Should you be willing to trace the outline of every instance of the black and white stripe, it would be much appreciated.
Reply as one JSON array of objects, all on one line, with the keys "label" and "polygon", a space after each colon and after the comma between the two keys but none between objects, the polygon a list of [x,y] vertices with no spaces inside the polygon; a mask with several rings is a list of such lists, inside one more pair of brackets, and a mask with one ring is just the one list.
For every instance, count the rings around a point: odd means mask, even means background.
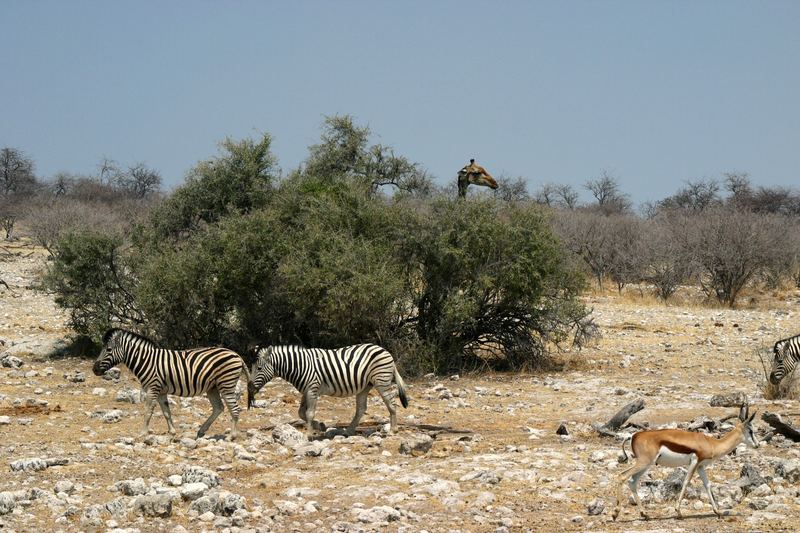
[{"label": "black and white stripe", "polygon": [[321,395],[327,395],[343,397],[356,395],[356,413],[346,431],[352,435],[366,410],[368,394],[373,387],[377,390],[389,410],[391,431],[396,431],[397,424],[392,383],[396,383],[403,408],[408,406],[404,383],[396,368],[393,357],[385,348],[372,344],[360,344],[332,350],[310,349],[294,346],[272,346],[258,349],[255,368],[248,386],[248,408],[252,405],[255,395],[264,385],[275,377],[280,377],[291,383],[302,395],[298,416],[306,422],[309,436],[313,435],[313,429],[319,429],[320,425],[314,421],[316,402]]},{"label": "black and white stripe", "polygon": [[776,342],[773,348],[773,352],[774,356],[769,380],[773,385],[777,385],[783,379],[794,371],[795,366],[800,358],[800,334],[795,336],[780,340]]},{"label": "black and white stripe", "polygon": [[149,424],[157,400],[168,423],[170,433],[174,435],[175,431],[167,398],[168,394],[183,396],[196,396],[204,393],[208,396],[213,410],[211,415],[199,429],[197,436],[202,437],[224,408],[223,403],[227,405],[232,417],[231,439],[236,437],[240,409],[237,400],[236,386],[242,373],[248,374],[245,362],[237,352],[221,347],[201,348],[182,350],[172,350],[160,348],[152,341],[138,334],[120,329],[111,329],[103,336],[103,347],[93,367],[95,375],[102,375],[117,364],[123,364],[129,368],[140,382],[145,396],[145,411],[144,434],[149,433]]}]

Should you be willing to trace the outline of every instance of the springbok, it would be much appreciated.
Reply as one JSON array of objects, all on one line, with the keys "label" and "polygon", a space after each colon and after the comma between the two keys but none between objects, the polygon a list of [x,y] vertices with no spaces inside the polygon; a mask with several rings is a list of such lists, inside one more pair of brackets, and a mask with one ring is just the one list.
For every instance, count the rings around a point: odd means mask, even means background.
[{"label": "springbok", "polygon": [[467,187],[471,184],[490,187],[492,189],[497,189],[499,186],[492,176],[481,166],[476,164],[474,159],[470,159],[470,163],[462,168],[458,173],[458,197],[463,199],[466,195]]},{"label": "springbok", "polygon": [[[635,433],[631,439],[631,448],[636,460],[635,464],[620,475],[616,506],[611,518],[615,521],[620,511],[622,491],[627,480],[642,517],[647,518],[638,493],[638,484],[642,476],[655,464],[674,467],[688,465],[688,471],[683,483],[675,508],[677,515],[681,517],[680,506],[684,493],[693,474],[697,471],[702,481],[716,516],[722,516],[711,491],[710,483],[704,468],[733,450],[742,442],[754,448],[759,447],[752,428],[752,421],[756,413],[749,415],[749,406],[743,405],[739,413],[739,421],[733,429],[719,439],[700,433],[676,429],[646,430]],[[625,449],[626,438],[622,445],[625,463],[629,459]]]}]

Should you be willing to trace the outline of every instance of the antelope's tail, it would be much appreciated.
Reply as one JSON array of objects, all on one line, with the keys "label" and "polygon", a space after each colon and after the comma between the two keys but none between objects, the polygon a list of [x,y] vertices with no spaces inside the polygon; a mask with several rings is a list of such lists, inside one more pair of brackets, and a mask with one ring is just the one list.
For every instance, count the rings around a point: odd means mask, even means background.
[{"label": "antelope's tail", "polygon": [[[625,443],[632,440],[632,436],[629,436],[623,440],[622,445],[622,450],[623,454],[620,458],[619,462],[623,463],[627,463],[629,459],[629,455],[627,453],[625,449]],[[631,452],[633,456],[633,451],[631,448],[632,452]]]}]

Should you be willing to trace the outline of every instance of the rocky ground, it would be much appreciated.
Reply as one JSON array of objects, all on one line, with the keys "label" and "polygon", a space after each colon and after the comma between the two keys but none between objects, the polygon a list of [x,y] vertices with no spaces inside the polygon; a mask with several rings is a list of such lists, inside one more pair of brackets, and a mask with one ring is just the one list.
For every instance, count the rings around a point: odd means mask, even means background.
[{"label": "rocky ground", "polygon": [[[767,350],[776,339],[800,331],[800,294],[764,295],[741,310],[662,305],[646,299],[596,296],[587,299],[603,332],[602,341],[580,353],[565,355],[566,371],[523,375],[433,376],[408,380],[410,407],[399,411],[400,431],[395,436],[385,433],[386,409],[374,393],[358,435],[347,438],[332,428],[324,439],[309,442],[290,423],[296,418],[298,395],[282,381],[264,388],[256,408],[242,415],[239,441],[223,440],[230,426],[226,412],[215,422],[207,438],[195,439],[196,430],[211,411],[206,398],[173,399],[179,434],[172,440],[157,409],[148,438],[138,437],[143,422],[136,381],[127,370],[100,378],[91,374],[91,360],[49,357],[68,335],[64,316],[48,296],[30,288],[45,261],[43,252],[22,241],[0,248],[0,303],[0,507],[0,528],[4,531],[498,531],[753,531],[794,530],[800,516],[800,446],[770,433],[759,417],[755,427],[763,445],[754,451],[743,446],[708,470],[718,501],[729,515],[715,518],[697,477],[686,495],[683,520],[675,517],[676,476],[671,469],[654,467],[639,490],[652,519],[641,520],[635,507],[627,506],[616,523],[609,520],[616,475],[625,467],[619,464],[620,440],[600,436],[590,424],[607,420],[622,406],[640,397],[646,404],[630,421],[655,426],[685,427],[703,415],[717,420],[737,410],[708,404],[714,394],[744,391],[760,411],[780,412],[789,419],[799,411],[795,401],[766,401],[761,393],[762,372],[757,350]],[[323,398],[317,416],[332,426],[349,422],[355,400]],[[564,422],[568,435],[555,433]]]}]

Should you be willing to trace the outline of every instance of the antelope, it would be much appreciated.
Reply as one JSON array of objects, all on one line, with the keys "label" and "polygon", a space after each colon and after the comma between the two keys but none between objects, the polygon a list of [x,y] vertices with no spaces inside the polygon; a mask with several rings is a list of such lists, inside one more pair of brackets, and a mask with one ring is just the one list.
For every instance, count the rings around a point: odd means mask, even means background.
[{"label": "antelope", "polygon": [[490,187],[492,189],[497,189],[499,186],[492,176],[481,166],[476,164],[474,159],[470,159],[470,163],[462,168],[458,173],[458,197],[463,199],[466,195],[467,187],[471,184]]},{"label": "antelope", "polygon": [[700,433],[676,429],[647,430],[638,432],[623,441],[622,446],[624,458],[622,462],[627,462],[628,456],[625,450],[625,443],[631,439],[631,447],[636,463],[620,475],[616,507],[612,514],[612,519],[616,521],[621,505],[621,497],[626,479],[642,517],[647,518],[638,493],[638,484],[642,476],[654,465],[658,465],[675,467],[688,465],[688,471],[683,483],[675,508],[677,515],[681,517],[680,505],[685,491],[696,470],[702,481],[716,516],[722,516],[714,499],[705,469],[715,461],[731,452],[742,442],[754,448],[759,447],[751,425],[756,413],[749,415],[749,407],[743,404],[739,413],[739,421],[733,429],[719,439]]}]

